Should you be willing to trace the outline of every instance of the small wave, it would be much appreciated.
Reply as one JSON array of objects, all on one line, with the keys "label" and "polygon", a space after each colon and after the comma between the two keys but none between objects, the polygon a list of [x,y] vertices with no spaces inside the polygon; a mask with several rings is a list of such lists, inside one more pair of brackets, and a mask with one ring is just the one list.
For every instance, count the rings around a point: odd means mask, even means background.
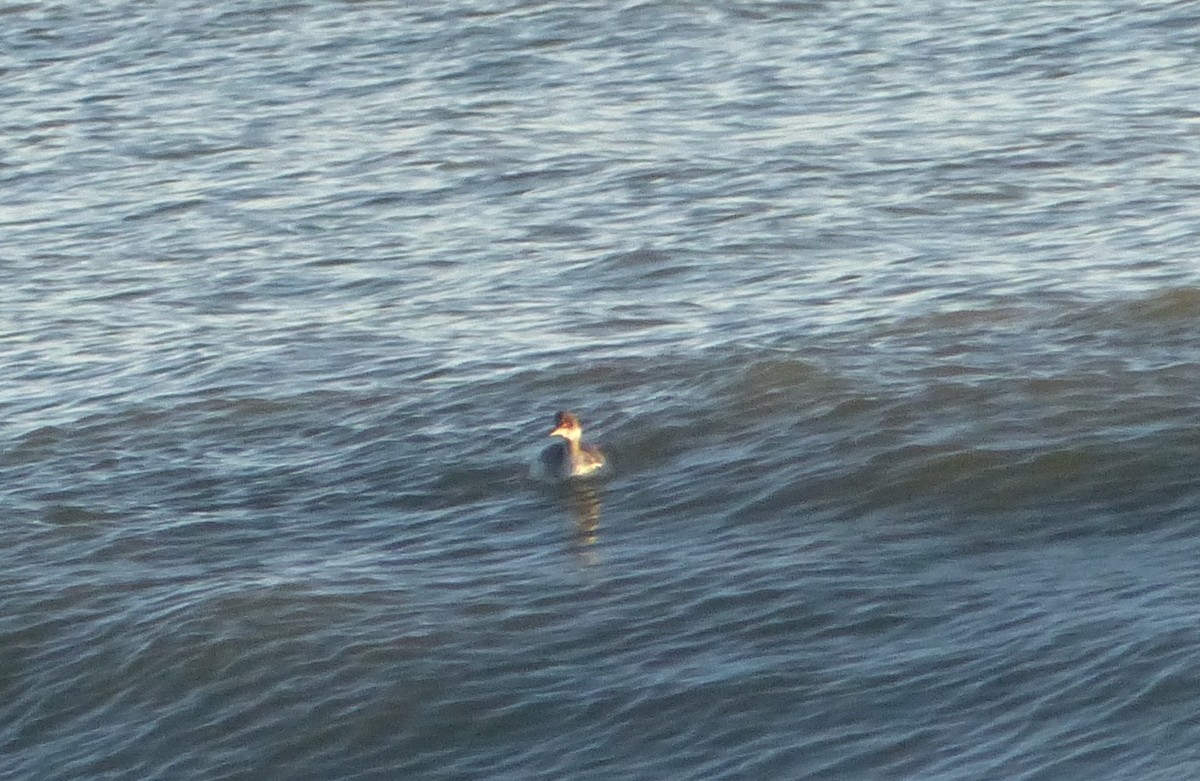
[{"label": "small wave", "polygon": [[1053,322],[1053,326],[1082,336],[1106,335],[1108,342],[1120,344],[1132,341],[1145,341],[1148,347],[1154,347],[1153,340],[1169,336],[1190,336],[1190,329],[1200,317],[1200,287],[1184,286],[1163,289],[1147,294],[1071,308]]},{"label": "small wave", "polygon": [[82,506],[61,504],[55,504],[46,508],[42,515],[43,520],[49,524],[59,526],[67,526],[77,524],[84,524],[111,519],[115,517],[112,513],[90,509]]},{"label": "small wave", "polygon": [[1162,323],[1171,324],[1183,321],[1192,326],[1200,317],[1200,288],[1192,287],[1170,289],[1128,304],[1123,308],[1137,320],[1152,323]]}]

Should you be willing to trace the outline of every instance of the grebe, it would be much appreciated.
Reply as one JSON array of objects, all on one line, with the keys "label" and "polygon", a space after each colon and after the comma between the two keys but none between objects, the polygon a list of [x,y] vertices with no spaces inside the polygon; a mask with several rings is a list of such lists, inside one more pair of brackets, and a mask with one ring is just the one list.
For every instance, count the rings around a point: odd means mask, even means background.
[{"label": "grebe", "polygon": [[535,474],[550,479],[564,479],[587,476],[602,470],[607,464],[604,454],[594,446],[581,443],[582,428],[577,418],[572,413],[560,411],[556,416],[554,428],[549,432],[549,436],[563,440],[546,447],[540,454],[534,468]]}]

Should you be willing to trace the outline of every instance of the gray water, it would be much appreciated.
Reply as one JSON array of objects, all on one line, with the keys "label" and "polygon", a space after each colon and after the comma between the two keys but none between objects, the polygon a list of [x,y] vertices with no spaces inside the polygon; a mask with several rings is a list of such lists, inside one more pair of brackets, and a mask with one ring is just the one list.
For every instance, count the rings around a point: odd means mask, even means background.
[{"label": "gray water", "polygon": [[[0,3],[0,486],[0,779],[597,779],[1143,779],[1200,778],[1200,264],[1200,5],[1190,2],[513,2],[140,2]],[[526,468],[560,408],[574,410],[615,466],[607,482],[561,487],[530,482]]]}]

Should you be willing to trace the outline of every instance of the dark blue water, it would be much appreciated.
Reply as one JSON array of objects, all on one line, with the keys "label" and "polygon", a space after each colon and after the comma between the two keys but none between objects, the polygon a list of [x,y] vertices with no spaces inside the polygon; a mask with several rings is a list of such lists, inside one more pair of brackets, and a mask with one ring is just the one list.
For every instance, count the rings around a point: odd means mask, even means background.
[{"label": "dark blue water", "polygon": [[[0,7],[0,356],[0,779],[923,779],[1185,779],[1200,774],[1200,350],[1198,9],[1189,3],[630,2],[626,4],[303,2],[134,3],[25,3]],[[609,481],[544,487],[526,473],[559,408],[574,410],[615,466]]]}]

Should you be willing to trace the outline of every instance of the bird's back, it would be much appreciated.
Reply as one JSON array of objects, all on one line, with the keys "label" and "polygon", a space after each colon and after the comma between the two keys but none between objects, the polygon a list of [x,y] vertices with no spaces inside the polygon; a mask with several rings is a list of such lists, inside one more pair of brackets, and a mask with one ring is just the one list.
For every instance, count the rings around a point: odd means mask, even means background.
[{"label": "bird's back", "polygon": [[537,464],[538,470],[543,477],[559,478],[571,475],[571,468],[568,444],[564,441],[558,441],[544,448],[539,455]]}]

